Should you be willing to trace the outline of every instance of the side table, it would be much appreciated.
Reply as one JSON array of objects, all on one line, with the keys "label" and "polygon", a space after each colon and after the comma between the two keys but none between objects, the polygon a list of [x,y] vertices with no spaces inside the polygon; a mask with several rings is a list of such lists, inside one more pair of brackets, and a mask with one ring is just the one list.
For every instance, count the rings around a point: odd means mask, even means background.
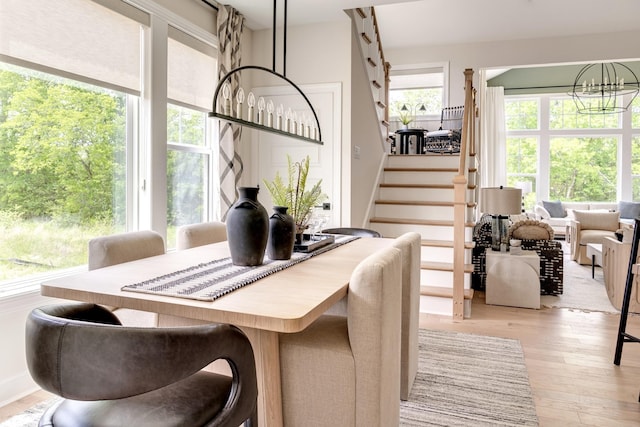
[{"label": "side table", "polygon": [[540,308],[540,280],[539,276],[540,266],[540,258],[536,252],[524,250],[515,255],[508,252],[500,252],[486,249],[486,304],[538,309]]},{"label": "side table", "polygon": [[592,263],[591,268],[592,278],[595,278],[595,265],[602,266],[602,244],[588,243],[586,249],[586,256],[591,259]]}]

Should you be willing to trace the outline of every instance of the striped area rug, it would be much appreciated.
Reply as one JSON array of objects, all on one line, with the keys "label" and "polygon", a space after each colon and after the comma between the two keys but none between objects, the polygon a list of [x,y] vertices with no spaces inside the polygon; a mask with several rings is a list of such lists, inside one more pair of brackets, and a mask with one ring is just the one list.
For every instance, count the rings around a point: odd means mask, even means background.
[{"label": "striped area rug", "polygon": [[516,340],[452,332],[420,329],[418,373],[408,401],[401,403],[401,426],[537,426],[538,422],[520,342]]}]

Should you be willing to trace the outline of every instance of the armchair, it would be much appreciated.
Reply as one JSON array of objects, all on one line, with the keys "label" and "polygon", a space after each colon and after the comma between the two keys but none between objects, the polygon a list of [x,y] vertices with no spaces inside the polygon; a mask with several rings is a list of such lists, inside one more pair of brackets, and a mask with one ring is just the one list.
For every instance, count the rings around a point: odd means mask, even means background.
[{"label": "armchair", "polygon": [[[72,303],[42,307],[31,311],[26,323],[26,355],[28,368],[33,378],[43,389],[65,398],[45,411],[39,424],[48,426],[91,425],[135,426],[237,426],[246,422],[256,426],[257,386],[254,356],[249,340],[240,330],[230,325],[204,325],[176,328],[146,328],[122,326],[117,318],[111,311],[97,305]],[[232,378],[200,370],[216,359],[226,359],[232,367]]]},{"label": "armchair", "polygon": [[591,243],[602,244],[604,238],[609,237],[616,238],[615,232],[620,228],[620,212],[595,212],[576,210],[573,213],[575,218],[570,221],[569,231],[570,251],[571,259],[581,264],[591,264],[591,259],[586,254],[586,246]]}]

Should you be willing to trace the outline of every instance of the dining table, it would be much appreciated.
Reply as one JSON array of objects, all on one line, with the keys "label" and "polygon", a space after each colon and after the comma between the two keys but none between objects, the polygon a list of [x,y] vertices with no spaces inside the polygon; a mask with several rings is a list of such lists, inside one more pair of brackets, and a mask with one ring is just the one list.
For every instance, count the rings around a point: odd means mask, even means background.
[{"label": "dining table", "polygon": [[232,324],[242,329],[251,341],[255,356],[258,385],[258,419],[261,426],[283,426],[282,399],[280,375],[281,371],[279,349],[279,334],[301,332],[335,304],[347,295],[351,274],[361,261],[375,252],[393,244],[393,238],[359,238],[308,258],[210,301],[150,293],[122,290],[124,286],[143,282],[206,262],[230,257],[229,247],[226,241],[178,251],[170,251],[164,254],[44,281],[41,285],[41,294],[45,296],[157,313],[159,326],[215,322]]}]

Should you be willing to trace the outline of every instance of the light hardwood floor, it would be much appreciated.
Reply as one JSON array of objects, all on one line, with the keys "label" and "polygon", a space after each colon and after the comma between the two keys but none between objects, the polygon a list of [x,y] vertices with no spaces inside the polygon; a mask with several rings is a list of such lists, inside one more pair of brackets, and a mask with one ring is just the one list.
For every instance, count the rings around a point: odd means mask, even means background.
[{"label": "light hardwood floor", "polygon": [[[426,315],[422,315],[419,327],[519,339],[522,345],[540,426],[640,426],[640,343],[624,343],[620,367],[613,364],[620,315],[565,309],[547,309],[537,310],[485,305],[482,294],[477,292],[473,302],[471,318],[460,322],[455,322],[449,318]],[[636,337],[640,336],[640,316],[629,316],[626,332]]]},{"label": "light hardwood floor", "polygon": [[[640,344],[628,343],[624,345],[621,366],[614,365],[613,360],[619,321],[619,315],[564,309],[548,309],[536,310],[484,305],[483,294],[477,292],[472,307],[472,318],[457,323],[447,317],[421,315],[420,327],[518,339],[522,344],[537,412],[541,426],[640,426],[640,405],[638,398],[640,391]],[[0,422],[9,417],[50,396],[47,392],[38,392],[0,409]],[[628,323],[627,332],[640,337],[640,316],[631,316]]]}]

